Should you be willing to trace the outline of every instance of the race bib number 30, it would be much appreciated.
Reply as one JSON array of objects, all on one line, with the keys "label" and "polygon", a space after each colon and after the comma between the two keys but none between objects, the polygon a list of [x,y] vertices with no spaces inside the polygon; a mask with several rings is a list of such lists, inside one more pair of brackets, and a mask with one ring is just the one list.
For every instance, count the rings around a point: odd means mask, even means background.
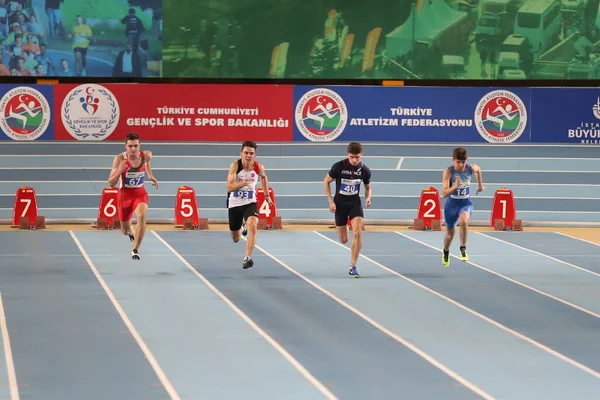
[{"label": "race bib number 30", "polygon": [[339,193],[343,195],[355,195],[359,193],[360,183],[361,183],[361,179],[341,179],[341,181]]},{"label": "race bib number 30", "polygon": [[142,187],[144,184],[144,172],[128,172],[125,176],[124,186],[130,188],[135,188]]},{"label": "race bib number 30", "polygon": [[254,199],[254,191],[238,190],[233,192],[233,197],[241,199]]}]

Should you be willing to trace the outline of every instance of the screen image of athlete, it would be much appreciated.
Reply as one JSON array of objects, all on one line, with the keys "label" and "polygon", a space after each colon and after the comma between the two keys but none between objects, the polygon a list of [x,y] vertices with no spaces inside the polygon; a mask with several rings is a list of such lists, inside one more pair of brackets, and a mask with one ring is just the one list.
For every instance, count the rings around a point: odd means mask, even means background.
[{"label": "screen image of athlete", "polygon": [[[114,188],[120,181],[120,186],[117,209],[122,233],[128,236],[133,243],[131,255],[133,260],[140,260],[139,250],[145,233],[148,208],[148,194],[145,188],[144,183],[146,174],[153,185],[158,189],[158,182],[152,173],[151,166],[152,152],[148,150],[143,152],[140,148],[140,140],[138,134],[130,133],[126,136],[125,143],[126,151],[115,156],[108,180],[109,185]],[[134,212],[138,220],[134,231],[132,225],[132,218]]]},{"label": "screen image of athlete", "polygon": [[233,242],[236,243],[240,240],[242,235],[247,236],[245,257],[242,263],[243,270],[254,266],[251,256],[256,242],[258,219],[258,213],[256,193],[256,187],[259,180],[267,202],[272,208],[274,205],[268,194],[268,179],[263,166],[255,160],[257,148],[256,142],[246,141],[241,146],[240,158],[230,164],[227,180],[227,202],[229,226]]},{"label": "screen image of athlete", "polygon": [[[353,234],[353,239],[351,245],[351,259],[349,275],[359,278],[356,265],[362,245],[362,233],[364,222],[364,215],[360,195],[360,185],[364,183],[365,191],[365,206],[370,208],[372,192],[370,183],[371,177],[371,171],[362,161],[363,145],[357,142],[350,142],[347,148],[347,158],[335,163],[326,176],[323,183],[328,200],[330,212],[335,213],[335,223],[340,243],[347,243],[349,234],[347,222],[350,218]],[[335,181],[335,195],[332,197],[330,184]]]},{"label": "screen image of athlete", "polygon": [[446,233],[444,237],[444,245],[442,255],[442,263],[444,267],[449,267],[450,263],[449,250],[451,244],[454,237],[456,226],[460,223],[460,258],[463,262],[469,260],[466,249],[468,229],[468,224],[473,208],[470,191],[471,179],[474,173],[479,184],[476,195],[486,189],[483,184],[481,168],[475,164],[469,164],[467,161],[468,157],[467,150],[463,148],[456,148],[453,152],[453,163],[443,171],[442,190],[442,195],[446,200],[444,206],[444,218],[446,226]]}]

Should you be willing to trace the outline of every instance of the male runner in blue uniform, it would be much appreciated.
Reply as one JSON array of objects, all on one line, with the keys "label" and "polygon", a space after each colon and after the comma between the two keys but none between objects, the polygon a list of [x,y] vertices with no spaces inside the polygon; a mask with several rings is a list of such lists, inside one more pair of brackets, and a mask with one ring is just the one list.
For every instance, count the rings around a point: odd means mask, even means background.
[{"label": "male runner in blue uniform", "polygon": [[444,205],[444,216],[446,227],[446,234],[444,238],[444,245],[442,257],[442,265],[449,268],[450,262],[449,249],[453,239],[457,223],[460,223],[460,257],[462,261],[468,261],[468,256],[466,250],[468,224],[473,208],[473,206],[470,195],[470,184],[472,175],[475,174],[478,182],[477,194],[485,189],[483,183],[481,170],[478,165],[467,163],[467,150],[463,148],[456,148],[453,152],[453,164],[445,169],[443,173],[442,192],[443,197],[447,199]]},{"label": "male runner in blue uniform", "polygon": [[[361,181],[365,187],[365,206],[370,207],[372,193],[370,184],[371,172],[369,168],[361,162],[363,147],[359,142],[350,142],[347,148],[348,158],[335,163],[324,179],[324,189],[329,201],[329,210],[335,214],[335,223],[340,242],[345,244],[348,240],[348,219],[350,219],[353,232],[353,238],[351,246],[351,262],[349,274],[356,278],[360,277],[356,269],[356,265],[362,245],[362,233],[364,221],[364,214],[359,193]],[[335,179],[336,185],[335,197],[332,197],[330,185]]]}]

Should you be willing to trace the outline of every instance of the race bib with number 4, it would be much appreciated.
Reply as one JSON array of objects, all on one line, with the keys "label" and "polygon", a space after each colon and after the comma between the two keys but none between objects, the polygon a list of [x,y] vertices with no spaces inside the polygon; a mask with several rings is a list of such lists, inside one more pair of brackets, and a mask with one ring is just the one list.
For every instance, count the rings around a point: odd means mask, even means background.
[{"label": "race bib with number 4", "polygon": [[355,195],[359,193],[360,183],[361,183],[361,179],[341,179],[339,193],[343,195]]}]

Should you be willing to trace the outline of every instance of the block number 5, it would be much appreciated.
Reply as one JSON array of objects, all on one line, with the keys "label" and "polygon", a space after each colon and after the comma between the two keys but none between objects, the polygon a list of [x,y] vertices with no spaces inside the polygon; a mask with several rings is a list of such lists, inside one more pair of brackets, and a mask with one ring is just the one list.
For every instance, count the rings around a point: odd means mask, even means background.
[{"label": "block number 5", "polygon": [[192,216],[193,212],[193,208],[192,207],[189,203],[191,202],[191,199],[182,199],[181,204],[181,210],[180,212],[182,216],[186,218]]}]

